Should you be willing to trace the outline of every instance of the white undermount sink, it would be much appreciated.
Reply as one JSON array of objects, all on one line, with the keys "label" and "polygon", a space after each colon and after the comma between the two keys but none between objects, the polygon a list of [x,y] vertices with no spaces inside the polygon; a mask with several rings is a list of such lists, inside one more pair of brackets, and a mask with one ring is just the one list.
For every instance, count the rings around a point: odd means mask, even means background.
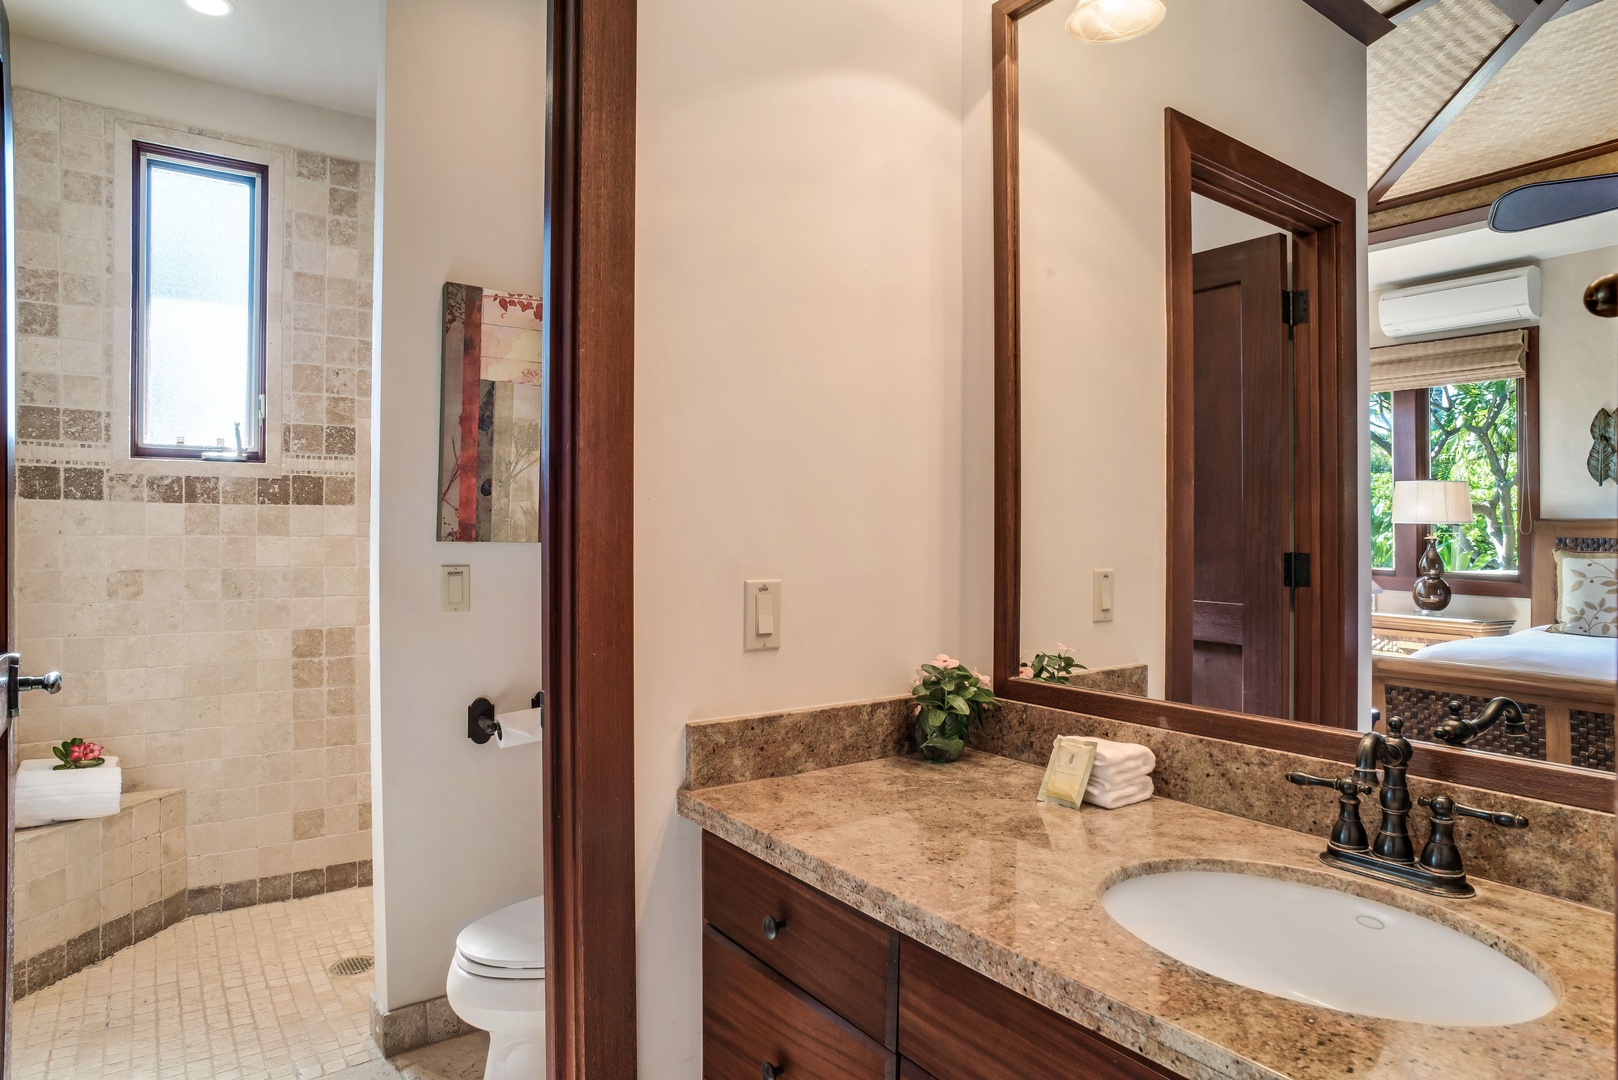
[{"label": "white undermount sink", "polygon": [[1192,967],[1243,986],[1288,999],[1370,1017],[1435,1025],[1496,1026],[1525,1022],[1544,1015],[1556,1005],[1556,995],[1540,978],[1507,956],[1465,934],[1406,911],[1331,889],[1249,874],[1218,871],[1174,871],[1127,878],[1103,893],[1102,905],[1112,918],[1151,946]]}]

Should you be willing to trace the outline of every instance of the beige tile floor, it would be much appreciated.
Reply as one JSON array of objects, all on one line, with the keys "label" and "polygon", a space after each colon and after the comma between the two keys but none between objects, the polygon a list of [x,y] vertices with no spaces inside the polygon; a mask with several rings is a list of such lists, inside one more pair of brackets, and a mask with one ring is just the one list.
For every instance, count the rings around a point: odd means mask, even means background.
[{"label": "beige tile floor", "polygon": [[362,888],[190,918],[15,1004],[12,1072],[16,1080],[262,1080],[342,1075],[360,1080],[401,1076],[426,1080],[454,1080],[480,1074],[484,1045],[474,1036],[386,1063],[367,1035],[372,976],[332,977],[325,970],[342,957],[372,953],[372,889]]}]

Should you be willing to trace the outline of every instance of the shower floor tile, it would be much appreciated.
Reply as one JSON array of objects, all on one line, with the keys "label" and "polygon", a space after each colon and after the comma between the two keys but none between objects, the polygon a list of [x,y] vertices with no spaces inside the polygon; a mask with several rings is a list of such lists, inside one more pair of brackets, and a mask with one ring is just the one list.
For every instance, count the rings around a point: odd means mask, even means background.
[{"label": "shower floor tile", "polygon": [[327,967],[344,957],[373,953],[372,890],[368,887],[192,917],[14,1004],[13,1076],[18,1080],[258,1080],[320,1077],[381,1059],[368,1034],[372,973],[348,977],[327,975]]}]

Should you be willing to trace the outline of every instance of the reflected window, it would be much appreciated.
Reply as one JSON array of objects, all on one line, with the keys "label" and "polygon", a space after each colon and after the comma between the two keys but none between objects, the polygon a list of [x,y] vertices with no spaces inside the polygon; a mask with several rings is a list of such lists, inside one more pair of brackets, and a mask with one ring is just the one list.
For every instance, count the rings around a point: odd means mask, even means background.
[{"label": "reflected window", "polygon": [[[1521,332],[1521,361],[1512,361],[1523,376],[1446,380],[1442,376],[1466,365],[1434,362],[1433,353],[1415,355],[1414,364],[1431,364],[1426,385],[1409,371],[1390,366],[1378,374],[1374,349],[1372,386],[1380,379],[1396,385],[1375,390],[1367,398],[1371,567],[1383,588],[1409,588],[1417,576],[1416,564],[1429,533],[1437,537],[1448,583],[1456,593],[1529,596],[1533,496],[1537,458],[1530,420],[1537,408],[1538,336],[1533,330]],[[1428,526],[1394,525],[1391,510],[1394,482],[1425,479],[1466,482],[1475,514],[1469,524]],[[1466,359],[1465,343],[1479,339],[1460,338],[1422,344],[1452,347],[1452,354]]]},{"label": "reflected window", "polygon": [[1392,521],[1393,451],[1393,394],[1389,391],[1370,394],[1369,407],[1370,450],[1369,466],[1372,568],[1393,570],[1395,566],[1395,532]]},{"label": "reflected window", "polygon": [[1519,430],[1518,385],[1516,379],[1434,386],[1428,390],[1428,458],[1430,479],[1467,482],[1477,516],[1467,525],[1439,527],[1440,552],[1450,572],[1515,572],[1519,566],[1520,541],[1519,461],[1518,442]]},{"label": "reflected window", "polygon": [[267,166],[143,143],[135,143],[134,341],[131,386],[131,450],[132,456],[264,460],[265,330],[264,248],[267,213]]}]

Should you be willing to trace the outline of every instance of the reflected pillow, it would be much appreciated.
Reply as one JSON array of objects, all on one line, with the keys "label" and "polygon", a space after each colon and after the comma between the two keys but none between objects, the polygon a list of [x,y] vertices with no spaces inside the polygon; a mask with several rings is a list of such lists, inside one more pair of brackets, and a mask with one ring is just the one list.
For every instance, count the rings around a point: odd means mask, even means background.
[{"label": "reflected pillow", "polygon": [[1555,624],[1549,628],[1552,632],[1574,635],[1609,638],[1618,637],[1618,555],[1595,555],[1577,552],[1557,551],[1556,555],[1558,592]]}]

